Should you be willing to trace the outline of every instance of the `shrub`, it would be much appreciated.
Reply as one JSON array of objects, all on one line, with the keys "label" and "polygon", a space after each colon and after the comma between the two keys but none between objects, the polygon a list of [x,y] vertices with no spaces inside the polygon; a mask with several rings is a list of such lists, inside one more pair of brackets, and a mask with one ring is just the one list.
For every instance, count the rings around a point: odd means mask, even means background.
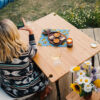
[{"label": "shrub", "polygon": [[95,7],[91,8],[91,6],[87,5],[83,6],[79,6],[74,8],[66,9],[67,10],[63,9],[65,10],[59,9],[57,13],[61,16],[66,20],[78,28],[82,28],[93,27],[100,27],[100,11],[98,7]]}]

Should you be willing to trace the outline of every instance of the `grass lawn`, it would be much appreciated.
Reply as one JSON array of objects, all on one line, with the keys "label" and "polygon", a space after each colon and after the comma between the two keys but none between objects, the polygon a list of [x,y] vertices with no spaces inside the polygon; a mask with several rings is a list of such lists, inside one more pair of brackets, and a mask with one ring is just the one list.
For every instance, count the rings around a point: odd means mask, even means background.
[{"label": "grass lawn", "polygon": [[94,9],[96,4],[97,6],[98,4],[98,0],[15,0],[15,2],[11,3],[10,2],[7,6],[0,10],[0,20],[5,19],[3,18],[8,18],[15,22],[17,26],[21,21],[21,17],[24,17],[27,21],[30,20],[35,20],[48,14],[52,12],[56,12],[57,13],[67,20],[65,16],[64,15],[65,11],[67,10],[67,11],[71,9],[73,9],[77,7],[79,8],[80,7],[86,7],[84,6],[88,5],[92,8],[90,9]]}]

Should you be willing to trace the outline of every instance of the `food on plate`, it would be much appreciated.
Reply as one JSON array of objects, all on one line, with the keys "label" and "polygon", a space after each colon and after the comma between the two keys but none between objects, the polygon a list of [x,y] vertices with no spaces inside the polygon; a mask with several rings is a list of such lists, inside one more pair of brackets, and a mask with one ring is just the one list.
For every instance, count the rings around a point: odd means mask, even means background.
[{"label": "food on plate", "polygon": [[52,35],[48,37],[50,38],[48,39],[53,40],[54,38],[54,36]]},{"label": "food on plate", "polygon": [[54,33],[54,37],[60,37],[61,33]]},{"label": "food on plate", "polygon": [[60,40],[63,41],[66,39],[66,38],[62,36],[61,38],[60,36]]},{"label": "food on plate", "polygon": [[55,43],[59,43],[61,41],[57,38],[52,41]]}]

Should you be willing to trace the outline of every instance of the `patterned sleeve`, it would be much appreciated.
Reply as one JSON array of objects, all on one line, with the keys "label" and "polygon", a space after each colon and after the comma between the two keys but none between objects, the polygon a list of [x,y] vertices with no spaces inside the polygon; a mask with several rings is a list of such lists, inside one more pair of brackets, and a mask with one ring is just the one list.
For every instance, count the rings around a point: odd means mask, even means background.
[{"label": "patterned sleeve", "polygon": [[0,88],[1,86],[1,81],[2,83],[1,76],[1,68],[0,71]]},{"label": "patterned sleeve", "polygon": [[36,42],[35,41],[34,34],[30,34],[32,35],[29,35],[29,43],[31,47],[30,48],[30,53],[29,54],[30,58],[33,58],[35,55],[37,51]]}]

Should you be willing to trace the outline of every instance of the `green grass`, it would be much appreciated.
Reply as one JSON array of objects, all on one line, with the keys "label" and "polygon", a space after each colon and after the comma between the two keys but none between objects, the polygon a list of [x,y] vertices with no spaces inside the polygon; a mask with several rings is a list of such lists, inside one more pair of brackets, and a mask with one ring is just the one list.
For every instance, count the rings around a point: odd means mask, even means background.
[{"label": "green grass", "polygon": [[99,4],[100,6],[100,1],[96,1],[96,0],[94,1],[90,0],[90,2],[87,0],[87,3],[86,0],[84,2],[76,3],[73,4],[73,6],[70,6],[70,4],[68,8],[68,4],[66,7],[65,5],[64,9],[61,8],[58,12],[59,15],[63,17],[63,18],[71,23],[78,28],[82,28],[93,27],[100,27],[100,11]]},{"label": "green grass", "polygon": [[[24,17],[27,21],[31,20],[35,20],[44,16],[52,12],[55,12],[61,16],[74,25],[79,28],[90,27],[100,27],[100,22],[99,17],[100,19],[100,13],[96,13],[95,14],[96,18],[94,19],[97,21],[92,20],[91,18],[86,21],[88,22],[84,23],[83,21],[82,25],[80,25],[80,22],[78,22],[75,18],[77,17],[73,16],[73,12],[75,16],[76,12],[77,13],[78,19],[82,20],[82,18],[81,18],[84,11],[81,10],[87,9],[86,7],[88,4],[90,8],[89,9],[94,12],[90,12],[91,16],[92,15],[96,12],[96,7],[98,11],[99,12],[100,12],[99,4],[98,2],[100,1],[96,0],[15,0],[15,2],[11,3],[10,2],[7,6],[0,10],[0,20],[5,19],[3,18],[8,18],[10,19],[17,25],[21,23],[21,17]],[[95,22],[97,23],[90,23],[91,21]],[[74,24],[76,23],[79,23],[78,25]],[[85,19],[87,16],[88,15],[85,15]],[[78,10],[79,12],[79,13],[77,12]],[[81,26],[82,26],[83,27],[78,27]],[[72,22],[75,21],[77,22]],[[95,8],[95,11],[94,10]]]}]

